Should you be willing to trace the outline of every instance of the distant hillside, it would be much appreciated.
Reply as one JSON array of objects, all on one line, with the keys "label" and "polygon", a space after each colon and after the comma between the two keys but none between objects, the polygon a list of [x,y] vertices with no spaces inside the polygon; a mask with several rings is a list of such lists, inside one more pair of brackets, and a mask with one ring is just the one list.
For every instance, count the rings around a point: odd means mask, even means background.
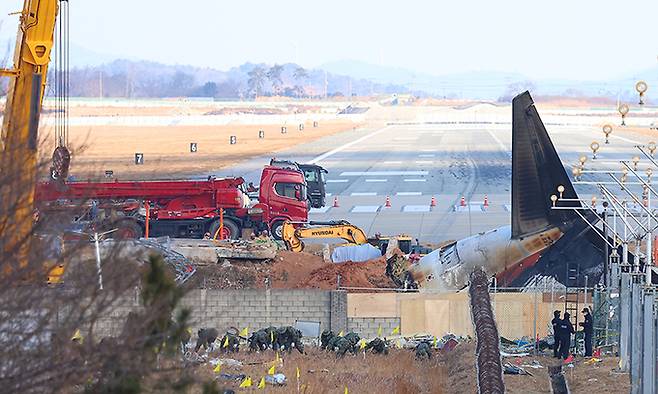
[{"label": "distant hillside", "polygon": [[533,91],[534,96],[595,97],[632,102],[637,101],[637,93],[633,88],[638,79],[648,82],[647,102],[651,102],[652,89],[658,90],[658,66],[607,80],[595,80],[591,81],[556,79],[533,79],[518,73],[487,71],[470,71],[440,75],[433,75],[415,72],[404,68],[375,65],[359,61],[344,60],[322,64],[321,68],[333,72],[371,80],[380,83],[402,85],[413,91],[423,91],[435,97],[508,101],[518,92],[527,89]]},{"label": "distant hillside", "polygon": [[305,69],[295,64],[272,65],[247,63],[225,71],[209,68],[202,68],[186,65],[168,65],[146,61],[135,61],[122,59],[103,64],[72,68],[71,73],[71,96],[88,97],[185,97],[213,97],[223,99],[246,99],[258,96],[317,97],[404,93],[423,93],[413,91],[407,86],[389,83],[379,83],[368,80],[315,69]]}]

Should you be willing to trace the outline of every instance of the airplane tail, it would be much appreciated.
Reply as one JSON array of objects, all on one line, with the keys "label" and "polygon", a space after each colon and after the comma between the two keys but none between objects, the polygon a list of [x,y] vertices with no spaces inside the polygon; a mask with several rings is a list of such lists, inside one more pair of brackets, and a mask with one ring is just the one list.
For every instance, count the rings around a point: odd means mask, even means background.
[{"label": "airplane tail", "polygon": [[[550,196],[558,193],[557,189],[559,185],[564,186],[563,199],[577,199],[577,195],[573,186],[540,118],[530,94],[526,91],[515,97],[512,102],[513,111],[512,146],[512,238],[518,238],[541,231],[553,226],[560,226],[570,222],[578,216],[571,210],[551,210],[552,204]],[[560,207],[581,207],[580,201],[560,201]]]}]

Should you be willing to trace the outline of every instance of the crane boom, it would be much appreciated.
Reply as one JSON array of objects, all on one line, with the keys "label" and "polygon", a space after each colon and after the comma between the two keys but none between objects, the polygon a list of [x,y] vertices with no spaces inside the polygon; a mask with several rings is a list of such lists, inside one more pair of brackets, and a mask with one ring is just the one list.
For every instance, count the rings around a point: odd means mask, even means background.
[{"label": "crane boom", "polygon": [[58,0],[25,0],[21,13],[13,62],[13,68],[0,70],[0,75],[10,77],[8,92],[6,101],[0,142],[1,150],[0,163],[3,174],[3,184],[0,189],[1,204],[0,221],[0,232],[8,235],[6,244],[1,247],[23,265],[26,261],[32,224],[34,204],[34,190],[37,174],[37,153],[39,120],[46,82],[47,72],[54,41],[54,35],[59,6]]}]

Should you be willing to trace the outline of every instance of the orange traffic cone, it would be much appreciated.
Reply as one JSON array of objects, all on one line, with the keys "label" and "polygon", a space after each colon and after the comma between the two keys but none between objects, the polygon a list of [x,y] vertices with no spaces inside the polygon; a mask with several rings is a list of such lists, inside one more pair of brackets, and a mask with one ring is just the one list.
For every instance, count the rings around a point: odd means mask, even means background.
[{"label": "orange traffic cone", "polygon": [[466,205],[465,198],[466,197],[462,196],[460,201],[460,205],[463,207],[467,206]]},{"label": "orange traffic cone", "polygon": [[484,207],[489,207],[488,197],[485,193],[484,200]]},{"label": "orange traffic cone", "polygon": [[386,196],[385,205],[386,208],[390,208],[391,206],[390,197],[388,196]]},{"label": "orange traffic cone", "polygon": [[338,200],[336,195],[334,198],[333,207],[339,207],[339,205]]},{"label": "orange traffic cone", "polygon": [[432,196],[430,203],[430,207],[436,207],[437,203],[436,204],[436,200],[434,196]]}]

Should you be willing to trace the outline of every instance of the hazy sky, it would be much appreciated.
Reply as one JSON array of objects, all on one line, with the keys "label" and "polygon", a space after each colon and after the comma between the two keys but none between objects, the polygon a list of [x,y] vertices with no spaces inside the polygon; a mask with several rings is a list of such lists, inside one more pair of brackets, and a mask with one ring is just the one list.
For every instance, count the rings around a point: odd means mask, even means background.
[{"label": "hazy sky", "polygon": [[[658,0],[523,0],[386,1],[340,0],[323,1],[271,0],[71,0],[71,42],[94,51],[128,57],[225,69],[248,61],[268,63],[296,61],[309,68],[326,62],[349,59],[400,67],[437,75],[456,71],[479,70],[517,71],[534,78],[592,79],[614,77],[657,65],[658,45],[655,21],[658,10]],[[0,4],[1,38],[14,35],[17,17],[6,15],[22,8],[22,0],[2,0]]]}]

